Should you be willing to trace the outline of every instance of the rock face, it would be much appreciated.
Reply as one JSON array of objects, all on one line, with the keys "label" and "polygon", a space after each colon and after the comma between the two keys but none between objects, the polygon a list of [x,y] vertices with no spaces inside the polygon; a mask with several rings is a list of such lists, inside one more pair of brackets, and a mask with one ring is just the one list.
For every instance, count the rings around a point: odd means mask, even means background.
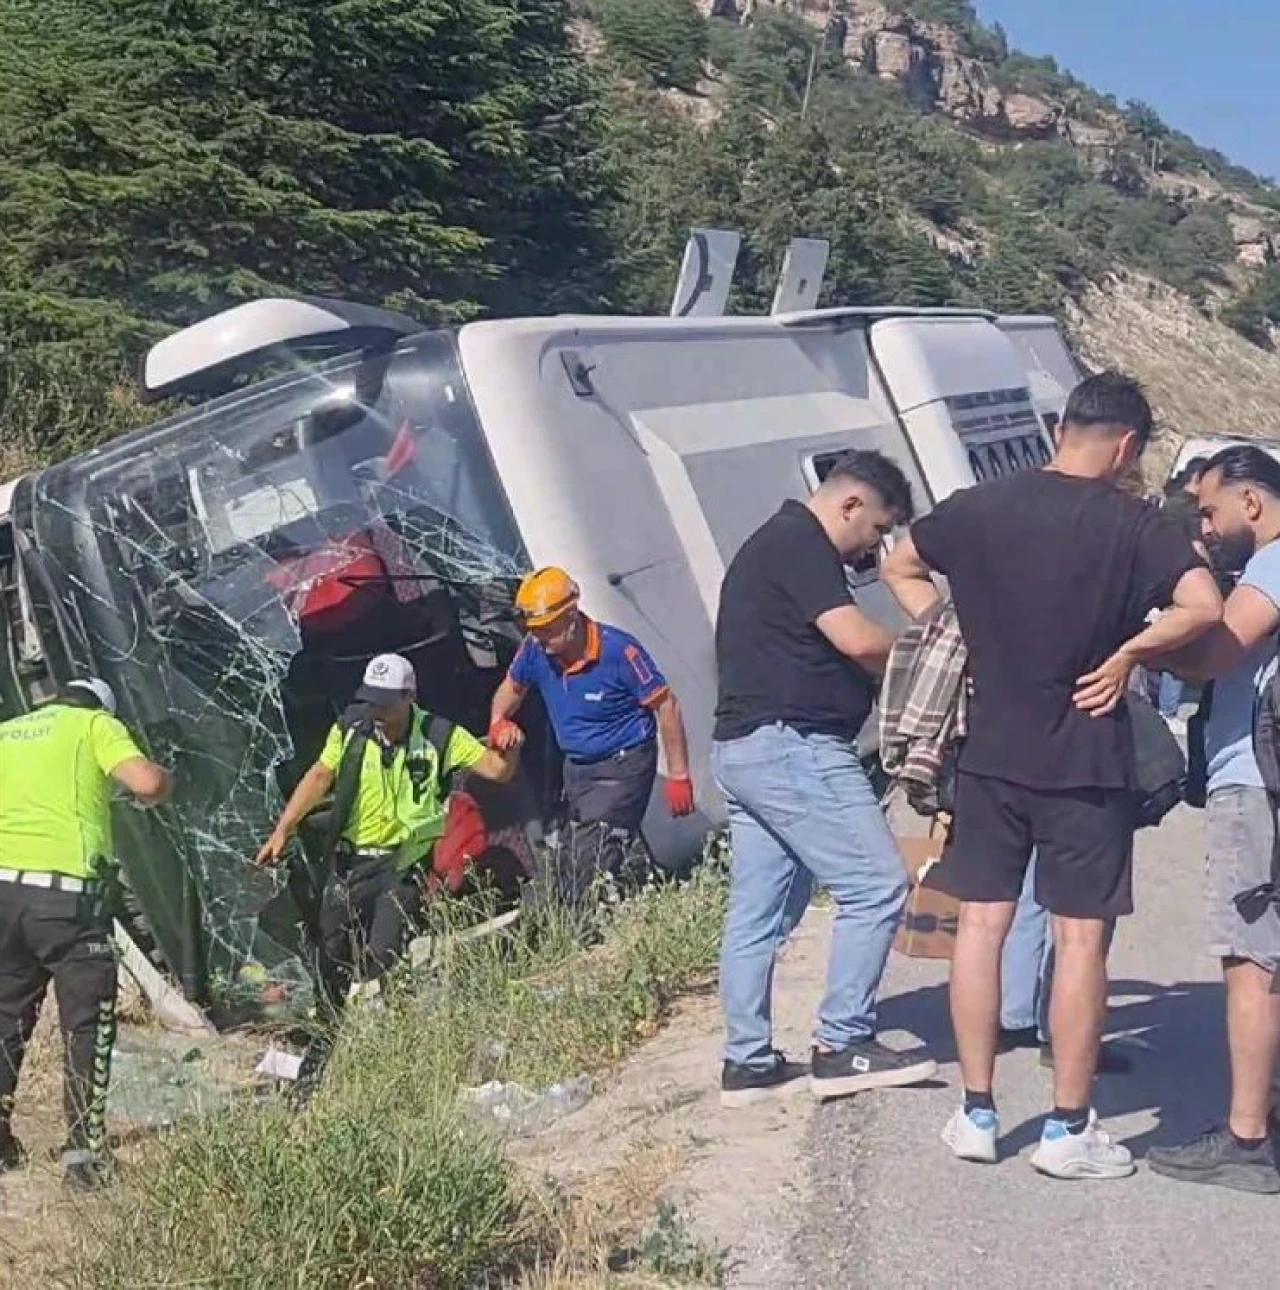
[{"label": "rock face", "polygon": [[1232,213],[1227,217],[1237,249],[1238,260],[1242,264],[1253,267],[1262,267],[1276,262],[1280,255],[1280,232],[1256,217]]},{"label": "rock face", "polygon": [[[799,16],[823,31],[827,48],[842,49],[847,60],[875,76],[901,84],[917,106],[944,114],[982,135],[1004,141],[1060,137],[1082,149],[1103,152],[1112,148],[1124,131],[1119,118],[1107,124],[1087,123],[1072,117],[1066,107],[1035,95],[1006,90],[994,83],[985,64],[967,53],[963,34],[951,28],[890,10],[876,0],[777,0],[776,7]],[[768,7],[768,0],[699,0],[705,13],[744,24],[750,23],[760,7]]]}]

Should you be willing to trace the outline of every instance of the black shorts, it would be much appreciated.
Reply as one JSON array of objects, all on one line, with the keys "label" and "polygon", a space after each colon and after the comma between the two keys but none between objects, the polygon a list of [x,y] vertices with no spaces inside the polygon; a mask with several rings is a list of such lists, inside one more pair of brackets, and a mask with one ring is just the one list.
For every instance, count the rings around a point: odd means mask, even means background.
[{"label": "black shorts", "polygon": [[1127,790],[1089,788],[1060,791],[1031,789],[1001,779],[959,773],[952,833],[941,860],[930,875],[930,884],[962,901],[985,903],[1015,902],[1019,899],[1033,848],[1036,854],[1035,896],[1038,903],[1056,915],[1086,919],[1109,919],[1133,913],[1132,861],[1135,814],[1134,795]]}]

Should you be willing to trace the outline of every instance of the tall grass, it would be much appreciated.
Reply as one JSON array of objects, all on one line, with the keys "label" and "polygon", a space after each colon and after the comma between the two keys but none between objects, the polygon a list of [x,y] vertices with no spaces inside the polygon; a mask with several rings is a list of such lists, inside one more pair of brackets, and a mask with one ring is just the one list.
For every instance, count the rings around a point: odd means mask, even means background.
[{"label": "tall grass", "polygon": [[514,937],[463,941],[445,935],[431,976],[393,995],[384,1011],[353,1010],[319,1091],[306,1112],[291,1112],[281,1101],[239,1107],[168,1135],[143,1154],[109,1195],[88,1210],[76,1274],[77,1285],[120,1288],[201,1286],[272,1290],[288,1287],[445,1287],[493,1283],[534,1259],[553,1255],[554,1231],[493,1135],[466,1112],[464,1088],[497,1078],[536,1089],[572,1075],[601,1071],[654,1029],[672,997],[706,979],[717,955],[726,891],[722,867],[710,863],[683,886],[648,889],[611,916],[600,945],[583,951],[566,924],[546,916]]}]

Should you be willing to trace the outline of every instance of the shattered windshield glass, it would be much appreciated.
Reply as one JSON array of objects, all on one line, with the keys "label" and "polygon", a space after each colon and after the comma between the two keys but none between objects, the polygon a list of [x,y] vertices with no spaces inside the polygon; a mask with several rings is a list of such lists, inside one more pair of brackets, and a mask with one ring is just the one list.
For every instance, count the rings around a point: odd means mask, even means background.
[{"label": "shattered windshield glass", "polygon": [[528,563],[476,419],[449,333],[431,333],[388,355],[351,359],[249,389],[46,471],[21,489],[14,512],[35,601],[45,601],[73,664],[106,676],[123,692],[122,714],[144,736],[154,757],[175,767],[179,788],[173,805],[158,812],[121,811],[116,837],[129,881],[155,940],[190,994],[224,996],[249,981],[305,985],[285,877],[253,870],[252,859],[374,653],[395,649],[414,660],[424,706],[483,732],[489,696],[520,637],[510,613],[512,586]]}]

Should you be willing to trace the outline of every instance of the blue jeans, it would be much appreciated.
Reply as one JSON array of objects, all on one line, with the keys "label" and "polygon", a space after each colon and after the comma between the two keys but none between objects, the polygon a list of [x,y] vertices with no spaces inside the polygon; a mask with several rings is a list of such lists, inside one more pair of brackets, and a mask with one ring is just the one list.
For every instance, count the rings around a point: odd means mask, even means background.
[{"label": "blue jeans", "polygon": [[720,986],[726,1029],[725,1060],[740,1065],[764,1065],[772,1062],[771,997],[776,950],[802,916],[815,882],[829,891],[837,907],[825,992],[815,1039],[824,1046],[839,1051],[876,1033],[875,996],[908,891],[907,873],[883,813],[850,741],[831,736],[802,734],[778,724],[762,727],[743,739],[715,743],[711,758],[717,781],[727,798],[732,846],[731,891],[721,959]]},{"label": "blue jeans", "polygon": [[1161,715],[1167,719],[1177,717],[1184,690],[1184,682],[1176,676],[1170,673],[1161,673],[1159,677],[1158,706]]},{"label": "blue jeans", "polygon": [[1040,1042],[1047,1042],[1048,1030],[1047,1018],[1053,967],[1053,951],[1048,912],[1035,901],[1035,857],[1033,853],[1003,952],[1001,968],[1002,994],[1000,1024],[1003,1029],[1020,1031],[1036,1027]]}]

